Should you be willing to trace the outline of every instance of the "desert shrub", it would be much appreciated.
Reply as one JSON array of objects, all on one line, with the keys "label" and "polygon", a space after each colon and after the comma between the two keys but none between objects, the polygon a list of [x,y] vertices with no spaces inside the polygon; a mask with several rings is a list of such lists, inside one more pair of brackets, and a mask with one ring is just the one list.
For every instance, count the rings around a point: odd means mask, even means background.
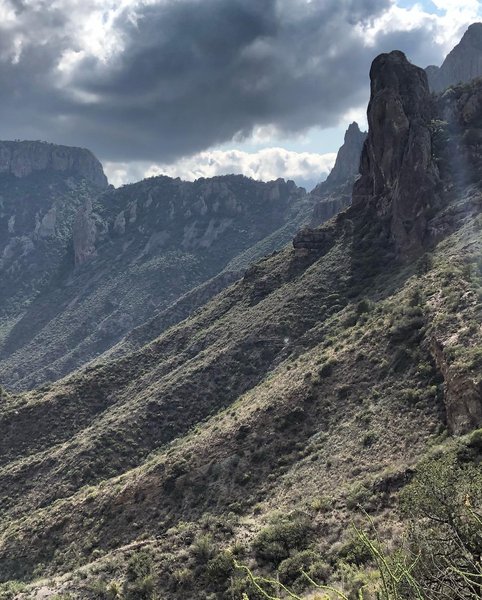
[{"label": "desert shrub", "polygon": [[371,311],[372,307],[372,304],[368,299],[364,298],[357,303],[356,308],[356,313],[358,316]]},{"label": "desert shrub", "polygon": [[319,554],[311,550],[305,550],[303,551],[294,553],[294,554],[281,562],[278,568],[278,574],[280,582],[286,585],[292,585],[294,589],[301,590],[305,588],[308,582],[302,574],[302,571],[309,572],[311,567],[315,564],[320,562],[320,558]]},{"label": "desert shrub", "polygon": [[399,343],[412,343],[418,341],[420,337],[420,330],[425,326],[425,318],[422,309],[419,307],[411,307],[402,314],[397,316],[397,319],[388,332],[392,342]]},{"label": "desert shrub", "polygon": [[207,573],[210,579],[219,580],[224,580],[228,578],[234,569],[233,556],[231,552],[227,550],[220,552],[207,562]]},{"label": "desert shrub", "polygon": [[193,577],[193,572],[189,568],[185,567],[175,570],[172,574],[172,579],[177,587],[188,587],[192,583]]},{"label": "desert shrub", "polygon": [[240,571],[238,571],[237,575],[231,578],[229,587],[224,597],[227,600],[264,600],[271,595],[276,594],[276,587],[274,583],[270,585],[265,585],[264,588],[265,592],[260,591],[251,578]]},{"label": "desert shrub", "polygon": [[127,600],[151,600],[154,595],[153,562],[151,554],[145,550],[140,550],[132,555],[128,562],[126,572],[126,580],[124,586],[124,595]]},{"label": "desert shrub", "polygon": [[370,430],[363,435],[362,441],[362,445],[365,447],[370,447],[376,442],[378,438],[378,434],[374,431]]},{"label": "desert shrub", "polygon": [[335,559],[338,563],[342,562],[358,566],[366,565],[372,558],[370,550],[364,542],[360,538],[357,534],[353,534],[339,549],[336,555]]},{"label": "desert shrub", "polygon": [[336,360],[334,359],[330,359],[324,363],[319,369],[318,372],[320,377],[329,377],[333,372],[333,370],[336,365]]},{"label": "desert shrub", "polygon": [[155,588],[153,576],[149,574],[148,576],[140,578],[135,581],[130,583],[126,588],[125,595],[126,600],[152,600],[154,596],[154,592]]},{"label": "desert shrub", "polygon": [[401,392],[402,400],[409,405],[415,405],[418,401],[422,399],[424,393],[420,390],[415,388],[406,388]]},{"label": "desert shrub", "polygon": [[216,551],[216,547],[214,543],[213,538],[210,534],[204,534],[198,536],[194,541],[191,547],[191,551],[194,556],[198,562],[203,563],[211,559],[214,555]]},{"label": "desert shrub", "polygon": [[256,558],[262,561],[278,564],[289,556],[291,551],[304,549],[308,544],[312,527],[308,519],[305,515],[287,515],[275,517],[271,524],[264,528],[260,532],[253,542],[253,548],[255,552]]},{"label": "desert shrub", "polygon": [[372,492],[364,484],[360,483],[354,483],[349,490],[346,497],[346,505],[349,510],[353,510],[360,506],[362,507],[366,507],[372,497]]},{"label": "desert shrub", "polygon": [[409,532],[410,554],[418,558],[414,574],[420,585],[429,590],[427,598],[455,597],[461,600],[476,597],[481,592],[482,574],[482,471],[480,464],[482,457],[482,433],[479,429],[457,448],[431,458],[421,464],[413,480],[402,492],[402,509],[411,526]]},{"label": "desert shrub", "polygon": [[152,556],[144,549],[133,554],[130,558],[127,565],[126,576],[127,581],[134,581],[140,578],[150,575],[152,570],[153,565]]},{"label": "desert shrub", "polygon": [[[310,503],[310,508],[315,511],[320,512],[325,512],[329,510],[332,506],[333,502],[328,496],[321,496],[313,499]],[[315,455],[317,460],[318,456]]]},{"label": "desert shrub", "polygon": [[106,585],[106,596],[107,600],[116,600],[121,598],[122,596],[122,585],[117,581],[112,581]]},{"label": "desert shrub", "polygon": [[5,583],[0,584],[0,598],[3,600],[9,600],[14,598],[20,593],[24,591],[26,584],[23,582],[12,580]]}]

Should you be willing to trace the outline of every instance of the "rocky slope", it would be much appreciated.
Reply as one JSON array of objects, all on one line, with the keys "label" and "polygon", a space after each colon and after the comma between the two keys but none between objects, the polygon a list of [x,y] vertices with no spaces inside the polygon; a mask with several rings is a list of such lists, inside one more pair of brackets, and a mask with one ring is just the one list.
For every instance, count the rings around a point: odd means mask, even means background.
[{"label": "rocky slope", "polygon": [[[2,398],[0,419],[0,579],[29,582],[4,584],[5,593],[20,598],[44,598],[59,594],[82,598],[116,597],[217,598],[241,598],[249,583],[231,567],[233,554],[263,573],[278,568],[281,579],[304,568],[320,581],[343,581],[355,598],[361,558],[349,537],[349,525],[359,504],[368,512],[384,538],[398,538],[401,525],[393,507],[398,490],[410,479],[420,457],[449,434],[462,434],[482,425],[482,303],[482,190],[479,182],[468,181],[443,167],[451,143],[462,144],[482,115],[482,107],[472,110],[470,122],[463,121],[466,92],[458,88],[446,114],[455,137],[438,134],[439,105],[430,101],[426,76],[398,51],[376,58],[371,69],[370,127],[353,205],[326,225],[297,235],[292,245],[250,267],[242,279],[218,295],[196,313],[135,352],[93,366],[38,391]],[[472,140],[466,148],[473,170],[480,164],[480,146]],[[207,229],[195,227],[186,239],[199,245]],[[474,83],[471,95],[479,99],[482,86]],[[131,207],[124,208],[126,235]],[[136,215],[142,215],[142,201],[137,204]]]},{"label": "rocky slope", "polygon": [[439,92],[450,86],[469,81],[473,78],[482,77],[482,23],[474,23],[467,30],[459,44],[447,55],[441,67],[432,65],[426,68],[429,84],[432,91]]}]

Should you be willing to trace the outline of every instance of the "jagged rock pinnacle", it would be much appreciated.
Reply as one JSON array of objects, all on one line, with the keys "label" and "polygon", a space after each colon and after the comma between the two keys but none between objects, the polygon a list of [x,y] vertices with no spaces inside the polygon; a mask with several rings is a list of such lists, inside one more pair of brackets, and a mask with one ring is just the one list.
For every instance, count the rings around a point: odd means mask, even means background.
[{"label": "jagged rock pinnacle", "polygon": [[428,209],[436,200],[436,189],[438,182],[438,172],[432,158],[430,131],[428,127],[431,117],[431,102],[426,73],[423,69],[411,64],[401,51],[379,55],[373,62],[370,72],[371,96],[368,108],[369,134],[362,153],[361,166],[361,177],[355,184],[353,192],[353,205],[373,210],[375,218],[382,220],[389,227],[388,236],[394,244],[396,254],[403,258],[420,250],[424,240]]}]

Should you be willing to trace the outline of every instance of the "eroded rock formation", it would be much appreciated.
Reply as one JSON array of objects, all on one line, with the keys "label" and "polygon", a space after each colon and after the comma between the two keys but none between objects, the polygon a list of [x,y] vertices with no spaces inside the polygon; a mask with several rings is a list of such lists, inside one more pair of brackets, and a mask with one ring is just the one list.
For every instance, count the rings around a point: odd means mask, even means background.
[{"label": "eroded rock formation", "polygon": [[312,225],[318,225],[328,220],[351,204],[353,185],[359,173],[360,159],[363,146],[367,133],[360,131],[357,123],[353,122],[348,128],[345,134],[344,141],[338,152],[334,167],[325,181],[320,183],[312,190],[311,195],[318,197],[313,212]]},{"label": "eroded rock formation", "polygon": [[437,190],[439,186],[439,175],[432,153],[432,142],[430,128],[432,113],[432,104],[425,71],[409,62],[401,51],[379,55],[373,62],[370,73],[371,85],[371,96],[368,108],[369,133],[363,149],[361,161],[361,177],[355,184],[353,192],[353,205],[362,206],[382,222],[399,258],[406,258],[420,252],[426,238],[426,229],[429,210],[437,203]]}]

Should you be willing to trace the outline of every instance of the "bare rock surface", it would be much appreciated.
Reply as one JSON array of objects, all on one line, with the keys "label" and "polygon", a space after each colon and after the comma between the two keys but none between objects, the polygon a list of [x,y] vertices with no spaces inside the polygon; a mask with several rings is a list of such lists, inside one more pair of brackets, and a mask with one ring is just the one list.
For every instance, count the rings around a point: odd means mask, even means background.
[{"label": "bare rock surface", "polygon": [[433,65],[429,66],[426,70],[430,87],[432,91],[439,92],[452,85],[463,83],[482,76],[482,23],[473,23],[467,30],[458,45],[448,54],[440,68]]}]

